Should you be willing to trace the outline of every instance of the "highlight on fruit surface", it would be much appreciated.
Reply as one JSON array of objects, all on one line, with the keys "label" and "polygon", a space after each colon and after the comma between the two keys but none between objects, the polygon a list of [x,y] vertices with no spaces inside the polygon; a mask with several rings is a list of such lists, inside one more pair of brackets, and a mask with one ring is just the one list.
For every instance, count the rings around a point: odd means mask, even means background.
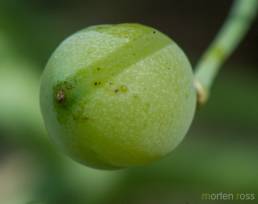
[{"label": "highlight on fruit surface", "polygon": [[183,139],[192,121],[196,105],[196,92],[193,85],[193,75],[191,66],[186,56],[177,44],[164,34],[153,28],[138,24],[119,24],[115,25],[107,25],[91,26],[68,37],[55,51],[49,60],[42,77],[40,95],[41,108],[46,127],[55,144],[75,160],[89,166],[102,169],[115,169],[146,164],[159,159],[171,152]]}]

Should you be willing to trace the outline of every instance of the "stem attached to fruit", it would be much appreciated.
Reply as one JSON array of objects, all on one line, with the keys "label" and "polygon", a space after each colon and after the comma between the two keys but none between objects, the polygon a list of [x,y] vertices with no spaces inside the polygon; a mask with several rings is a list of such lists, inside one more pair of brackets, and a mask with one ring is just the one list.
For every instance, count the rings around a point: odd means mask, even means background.
[{"label": "stem attached to fruit", "polygon": [[202,105],[207,101],[210,89],[215,77],[217,74],[222,64],[229,56],[234,50],[240,42],[247,32],[250,26],[256,15],[258,6],[258,0],[235,0],[231,10],[224,24],[214,40],[210,46],[201,58],[196,67],[195,76],[195,85],[197,92],[198,105]]}]

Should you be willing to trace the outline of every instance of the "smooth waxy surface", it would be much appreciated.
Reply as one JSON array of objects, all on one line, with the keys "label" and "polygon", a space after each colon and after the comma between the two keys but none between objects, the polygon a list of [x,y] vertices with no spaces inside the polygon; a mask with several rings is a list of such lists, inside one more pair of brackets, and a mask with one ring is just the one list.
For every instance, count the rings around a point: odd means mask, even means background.
[{"label": "smooth waxy surface", "polygon": [[112,25],[93,26],[76,33],[64,41],[56,50],[51,57],[43,74],[41,85],[41,92],[40,96],[42,113],[49,133],[56,143],[74,159],[87,165],[98,168],[110,169],[145,164],[160,158],[174,149],[183,138],[189,127],[193,117],[196,101],[191,67],[186,57],[179,47],[169,38],[155,29],[137,24],[120,24]]}]

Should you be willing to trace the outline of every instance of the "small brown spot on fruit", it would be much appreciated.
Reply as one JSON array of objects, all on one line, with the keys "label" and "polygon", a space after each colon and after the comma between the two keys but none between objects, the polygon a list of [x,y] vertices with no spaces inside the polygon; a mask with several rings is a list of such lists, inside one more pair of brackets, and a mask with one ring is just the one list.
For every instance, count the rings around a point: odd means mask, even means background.
[{"label": "small brown spot on fruit", "polygon": [[120,90],[116,89],[114,91],[115,93],[119,93],[117,92]]},{"label": "small brown spot on fruit", "polygon": [[56,98],[57,102],[59,103],[63,103],[65,99],[65,93],[63,89],[59,89],[61,90],[57,91]]}]

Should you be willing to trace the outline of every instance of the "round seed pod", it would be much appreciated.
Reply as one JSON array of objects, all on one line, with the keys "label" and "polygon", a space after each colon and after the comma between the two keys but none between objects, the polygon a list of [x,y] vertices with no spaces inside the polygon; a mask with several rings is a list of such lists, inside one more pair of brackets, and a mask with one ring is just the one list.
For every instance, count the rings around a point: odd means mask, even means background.
[{"label": "round seed pod", "polygon": [[156,29],[138,24],[119,24],[117,25],[107,25],[91,26],[68,37],[55,51],[50,58],[42,77],[40,96],[41,108],[46,127],[51,137],[57,145],[75,160],[92,167],[104,169],[113,169],[146,164],[159,159],[171,152],[180,142],[185,135],[192,121],[196,105],[196,94],[193,84],[193,75],[191,66],[186,56],[176,43]]}]

